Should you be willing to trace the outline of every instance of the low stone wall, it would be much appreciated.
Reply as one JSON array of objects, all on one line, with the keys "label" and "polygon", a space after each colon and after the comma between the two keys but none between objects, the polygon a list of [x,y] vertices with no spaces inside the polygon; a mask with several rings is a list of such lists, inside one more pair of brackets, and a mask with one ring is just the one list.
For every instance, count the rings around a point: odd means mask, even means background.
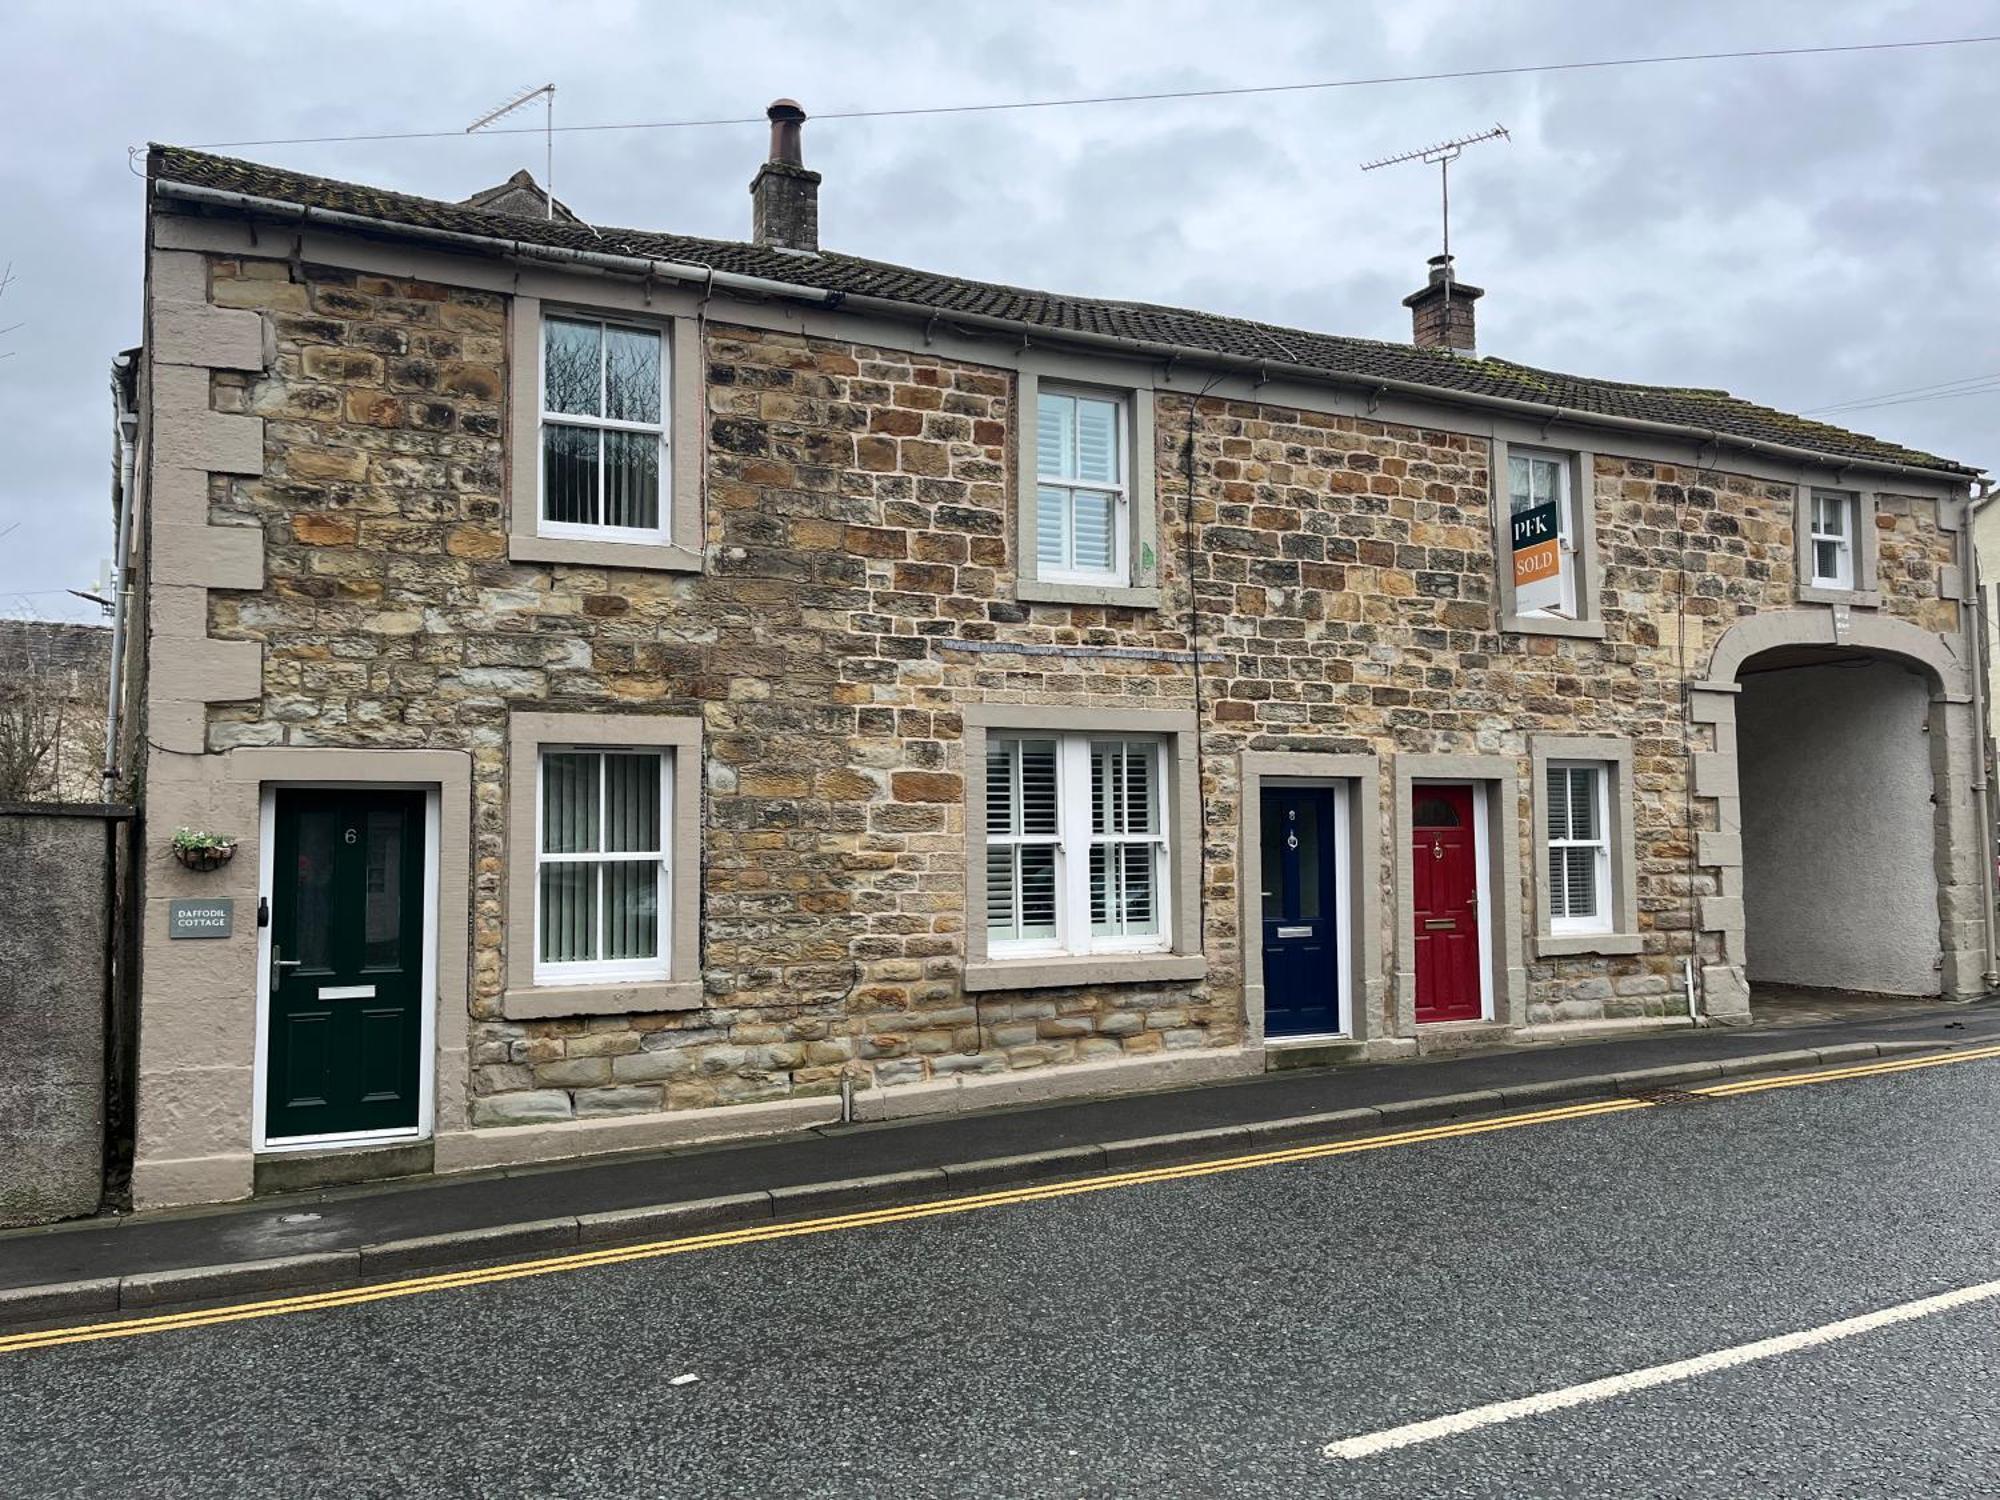
[{"label": "low stone wall", "polygon": [[130,815],[128,809],[99,806],[0,805],[0,1001],[0,1035],[8,1039],[8,1065],[0,1080],[0,1228],[47,1222],[96,1212],[101,1200],[106,1097],[104,1020],[107,952],[113,918],[107,829]]}]

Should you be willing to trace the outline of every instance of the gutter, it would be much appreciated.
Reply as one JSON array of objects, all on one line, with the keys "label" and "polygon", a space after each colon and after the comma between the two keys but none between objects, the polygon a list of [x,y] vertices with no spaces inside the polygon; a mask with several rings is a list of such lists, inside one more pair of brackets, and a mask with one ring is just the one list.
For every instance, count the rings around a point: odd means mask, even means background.
[{"label": "gutter", "polygon": [[1236,356],[1195,347],[1071,329],[1055,329],[979,313],[952,311],[925,304],[808,286],[686,263],[554,246],[374,218],[282,200],[160,179],[153,189],[165,197],[346,231],[418,239],[479,254],[509,256],[650,278],[663,277],[741,292],[924,322],[942,315],[958,326],[1002,332],[1015,339],[1032,336],[1049,342],[1249,374],[1266,382],[1272,373],[1369,392],[1392,392],[1552,422],[1561,419],[1619,430],[1644,432],[1839,469],[1859,469],[1967,487],[1973,473],[1833,454],[1759,438],[1726,434],[1711,428],[1574,410],[1550,404],[1451,389],[1393,378],[1339,372],[1291,361]]}]

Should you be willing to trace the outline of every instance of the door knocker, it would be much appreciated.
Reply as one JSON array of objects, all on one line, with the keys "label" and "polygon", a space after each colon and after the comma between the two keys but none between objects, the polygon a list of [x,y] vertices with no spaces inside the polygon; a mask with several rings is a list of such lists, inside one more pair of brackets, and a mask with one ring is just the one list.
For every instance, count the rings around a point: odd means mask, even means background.
[{"label": "door knocker", "polygon": [[1441,840],[1434,838],[1433,841],[1432,851],[1434,860],[1440,860],[1444,857]]},{"label": "door knocker", "polygon": [[[1299,846],[1299,841],[1295,827],[1287,832],[1286,844],[1289,849],[1296,851]],[[1296,823],[1297,809],[1287,809],[1287,823]]]}]

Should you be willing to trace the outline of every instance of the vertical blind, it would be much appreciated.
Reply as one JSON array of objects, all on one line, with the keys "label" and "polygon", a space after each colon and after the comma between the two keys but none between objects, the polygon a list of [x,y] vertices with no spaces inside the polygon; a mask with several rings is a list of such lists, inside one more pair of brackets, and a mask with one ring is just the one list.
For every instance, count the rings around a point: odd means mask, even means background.
[{"label": "vertical blind", "polygon": [[1044,570],[1110,574],[1117,569],[1117,502],[1123,479],[1118,402],[1112,400],[1042,390],[1037,397],[1037,562]]},{"label": "vertical blind", "polygon": [[663,420],[663,347],[659,333],[579,320],[551,318],[544,320],[543,519],[559,524],[657,530],[660,524],[660,494],[665,430]]},{"label": "vertical blind", "polygon": [[543,754],[539,897],[540,961],[545,964],[619,964],[658,959],[665,876],[663,841],[663,756],[658,752],[559,751]]},{"label": "vertical blind", "polygon": [[1600,862],[1609,859],[1600,810],[1601,767],[1551,764],[1547,769],[1549,886],[1552,919],[1563,921],[1592,920],[1604,915],[1600,910]]}]

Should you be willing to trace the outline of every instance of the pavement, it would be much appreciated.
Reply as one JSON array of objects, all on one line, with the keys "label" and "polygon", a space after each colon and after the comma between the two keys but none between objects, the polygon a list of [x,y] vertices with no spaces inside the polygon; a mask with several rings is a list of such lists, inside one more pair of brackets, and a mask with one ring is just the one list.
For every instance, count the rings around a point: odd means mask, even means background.
[{"label": "pavement", "polygon": [[905,1122],[833,1126],[772,1140],[453,1177],[336,1188],[209,1209],[103,1218],[0,1235],[0,1327],[25,1326],[283,1289],[344,1284],[514,1255],[663,1237],[699,1229],[936,1198],[945,1194],[1251,1150],[1722,1076],[2000,1040],[2000,999],[1970,1006],[1912,1003],[1831,1023],[1695,1030],[1401,1062],[1276,1073],[1196,1088]]},{"label": "pavement", "polygon": [[1967,1054],[1900,1071],[1506,1125],[1496,1118],[1397,1146],[1155,1180],[427,1292],[343,1307],[14,1352],[0,1348],[0,1466],[9,1496],[833,1496],[1677,1497],[1992,1496],[2000,1469],[2000,1301],[1990,1300],[1715,1372],[1354,1459],[1328,1459],[1326,1445],[1809,1330],[2000,1277],[2000,1060]]}]

